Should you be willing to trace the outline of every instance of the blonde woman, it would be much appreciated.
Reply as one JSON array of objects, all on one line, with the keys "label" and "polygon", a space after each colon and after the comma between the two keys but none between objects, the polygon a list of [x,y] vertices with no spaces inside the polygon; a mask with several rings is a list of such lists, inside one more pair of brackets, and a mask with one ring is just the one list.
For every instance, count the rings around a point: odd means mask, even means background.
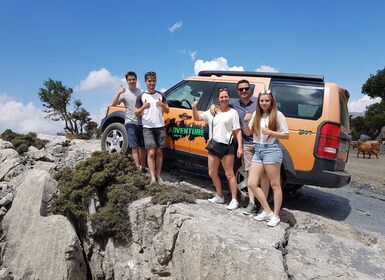
[{"label": "blonde woman", "polygon": [[[260,203],[263,209],[261,213],[254,217],[257,221],[268,221],[267,225],[273,227],[277,226],[280,222],[279,215],[282,203],[282,193],[280,181],[280,171],[283,158],[283,154],[279,144],[279,139],[289,139],[289,132],[285,117],[277,108],[275,99],[271,91],[267,90],[260,93],[257,99],[256,111],[252,115],[249,113],[244,117],[246,135],[253,135],[253,140],[255,144],[255,151],[249,172],[248,185]],[[265,171],[267,175],[274,194],[274,212],[270,207],[267,201],[267,198],[262,189],[258,187],[258,182]]]}]

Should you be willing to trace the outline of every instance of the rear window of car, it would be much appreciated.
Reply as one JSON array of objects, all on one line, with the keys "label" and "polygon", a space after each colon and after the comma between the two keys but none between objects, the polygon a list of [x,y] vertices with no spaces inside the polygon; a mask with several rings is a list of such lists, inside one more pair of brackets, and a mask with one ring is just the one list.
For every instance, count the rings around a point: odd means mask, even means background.
[{"label": "rear window of car", "polygon": [[279,110],[287,117],[316,120],[320,117],[322,113],[324,90],[323,83],[308,83],[304,82],[282,81],[274,81],[272,80],[270,84],[270,90],[272,91],[277,103]]}]

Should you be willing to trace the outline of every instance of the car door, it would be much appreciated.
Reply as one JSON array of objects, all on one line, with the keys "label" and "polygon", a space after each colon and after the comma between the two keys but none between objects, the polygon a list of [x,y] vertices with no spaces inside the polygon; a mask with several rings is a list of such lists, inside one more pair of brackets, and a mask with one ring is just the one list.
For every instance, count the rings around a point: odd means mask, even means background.
[{"label": "car door", "polygon": [[204,124],[195,124],[194,122],[191,104],[196,100],[198,100],[198,108],[205,102],[207,102],[207,94],[211,95],[213,84],[205,81],[193,81],[185,80],[165,92],[166,98],[170,109],[169,113],[164,115],[165,119],[166,133],[166,141],[167,147],[173,152],[187,156],[189,156],[191,143],[205,138]]},{"label": "car door", "polygon": [[[217,93],[220,88],[228,87],[230,94],[230,103],[236,100],[238,100],[238,96],[236,87],[235,83],[218,82],[216,83],[211,83],[211,93],[206,92],[205,97],[200,100],[197,107],[198,111],[201,112],[208,110],[212,104],[217,104]],[[190,157],[198,157],[201,155],[207,156],[208,152],[205,148],[207,146],[209,134],[209,126],[202,121],[197,121],[194,123],[194,127],[204,128],[204,137],[200,137],[196,139],[190,143]]]}]

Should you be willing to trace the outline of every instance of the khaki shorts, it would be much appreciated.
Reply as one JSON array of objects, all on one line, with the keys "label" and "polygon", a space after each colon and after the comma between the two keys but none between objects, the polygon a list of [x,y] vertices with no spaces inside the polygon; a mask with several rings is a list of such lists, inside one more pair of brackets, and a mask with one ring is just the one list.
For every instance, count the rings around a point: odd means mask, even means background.
[{"label": "khaki shorts", "polygon": [[243,156],[242,165],[244,169],[244,171],[249,171],[251,165],[252,159],[254,155],[255,148],[255,144],[243,144],[244,155]]}]

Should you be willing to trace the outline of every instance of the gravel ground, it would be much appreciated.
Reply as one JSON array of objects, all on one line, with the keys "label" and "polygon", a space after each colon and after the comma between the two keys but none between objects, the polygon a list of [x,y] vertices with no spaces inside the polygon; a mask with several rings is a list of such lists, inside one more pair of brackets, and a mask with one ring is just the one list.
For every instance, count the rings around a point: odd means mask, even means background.
[{"label": "gravel ground", "polygon": [[385,153],[378,155],[378,160],[373,154],[370,159],[362,157],[362,153],[358,159],[357,157],[356,151],[351,150],[349,158],[346,166],[346,170],[352,175],[352,183],[356,182],[360,184],[370,185],[376,189],[381,190],[385,190]]}]

